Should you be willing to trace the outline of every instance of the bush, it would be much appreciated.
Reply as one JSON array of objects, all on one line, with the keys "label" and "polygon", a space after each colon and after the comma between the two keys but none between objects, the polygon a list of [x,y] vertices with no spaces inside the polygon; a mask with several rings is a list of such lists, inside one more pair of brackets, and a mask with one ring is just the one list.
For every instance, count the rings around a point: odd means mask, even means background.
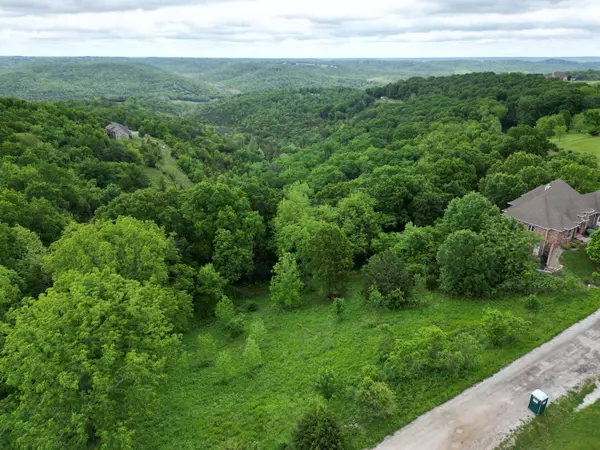
[{"label": "bush", "polygon": [[409,298],[415,283],[414,276],[407,270],[403,261],[394,253],[388,251],[372,256],[363,269],[365,279],[364,294],[370,296],[374,285],[385,300],[383,305],[391,309],[397,309],[405,305],[409,302]]},{"label": "bush", "polygon": [[595,285],[600,285],[600,274],[597,272],[593,272],[592,275],[592,283]]},{"label": "bush", "polygon": [[211,364],[215,357],[216,351],[216,347],[214,339],[211,335],[207,334],[200,334],[197,339],[198,343],[198,360],[201,367],[205,367]]},{"label": "bush", "polygon": [[227,351],[222,351],[218,356],[216,360],[215,367],[218,378],[220,382],[225,383],[229,382],[236,374],[236,368],[231,357],[230,353]]},{"label": "bush", "polygon": [[243,315],[240,314],[232,318],[228,323],[226,327],[232,339],[234,339],[240,336],[244,333],[245,329],[245,323]]},{"label": "bush", "polygon": [[561,247],[565,250],[569,250],[571,248],[571,244],[569,242],[565,242],[561,244]]},{"label": "bush", "polygon": [[262,318],[258,317],[251,323],[249,337],[253,338],[259,345],[262,345],[267,335],[267,331],[265,327]]},{"label": "bush", "polygon": [[475,365],[483,348],[476,338],[467,333],[463,333],[453,337],[436,326],[421,328],[414,339],[397,341],[385,364],[386,373],[388,377],[407,378],[417,376],[422,373],[440,371],[455,374],[462,370],[469,369]]},{"label": "bush", "polygon": [[234,317],[235,313],[235,309],[233,303],[227,296],[223,295],[219,301],[216,306],[215,313],[216,317],[222,322],[227,323]]},{"label": "bush", "polygon": [[346,306],[345,301],[343,298],[335,298],[332,305],[333,309],[339,320],[342,320],[343,318]]},{"label": "bush", "polygon": [[337,379],[336,374],[332,368],[324,366],[319,368],[316,379],[315,386],[316,390],[327,400],[328,400],[334,395],[338,388]]},{"label": "bush", "polygon": [[527,322],[523,319],[515,316],[510,312],[503,313],[496,309],[488,308],[485,313],[481,323],[481,327],[484,333],[494,346],[499,346],[516,341],[526,328]]},{"label": "bush", "polygon": [[540,309],[541,305],[539,300],[537,296],[533,295],[529,295],[525,300],[524,302],[524,306],[526,310],[532,313],[537,313]]},{"label": "bush", "polygon": [[296,429],[293,434],[292,441],[295,450],[341,450],[345,449],[344,441],[341,429],[334,415],[325,405],[318,404],[302,416],[297,425]]},{"label": "bush", "polygon": [[370,304],[378,308],[387,306],[387,301],[380,292],[376,284],[374,284],[369,288],[368,299]]},{"label": "bush", "polygon": [[360,384],[357,391],[357,403],[362,410],[365,416],[373,416],[377,418],[385,417],[393,414],[396,408],[395,398],[393,393],[385,382],[381,381],[375,381],[367,375]]},{"label": "bush", "polygon": [[252,373],[262,365],[262,353],[256,341],[250,336],[247,340],[243,355],[244,365],[245,368],[248,373]]},{"label": "bush", "polygon": [[377,327],[380,332],[379,343],[379,347],[380,361],[384,362],[388,359],[394,348],[395,344],[395,340],[394,335],[391,328],[388,324],[382,324]]}]

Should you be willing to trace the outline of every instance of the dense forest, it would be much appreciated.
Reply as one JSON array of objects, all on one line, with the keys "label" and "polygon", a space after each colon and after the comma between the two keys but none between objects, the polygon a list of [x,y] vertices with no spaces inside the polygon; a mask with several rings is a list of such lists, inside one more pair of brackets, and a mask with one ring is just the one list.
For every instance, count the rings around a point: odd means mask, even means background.
[{"label": "dense forest", "polygon": [[342,87],[360,89],[379,86],[411,77],[442,76],[475,72],[507,72],[540,73],[600,70],[600,60],[596,58],[539,59],[366,59],[301,60],[297,59],[218,59],[196,58],[54,58],[0,57],[0,95],[14,96],[28,100],[60,100],[101,98],[120,99],[131,97],[144,97],[165,103],[170,101],[193,107],[194,103],[242,93],[262,92],[272,90],[309,88],[313,89]]},{"label": "dense forest", "polygon": [[[501,367],[598,306],[598,297],[581,289],[572,275],[553,276],[540,273],[530,254],[537,237],[501,212],[509,200],[559,177],[584,194],[600,189],[600,167],[595,156],[561,150],[550,141],[568,132],[600,135],[600,91],[594,86],[531,75],[485,73],[409,79],[363,90],[340,87],[308,87],[242,94],[207,104],[185,118],[137,98],[37,102],[0,98],[0,446],[4,448],[214,448],[229,449],[296,448],[362,448]],[[188,83],[153,81],[162,63],[155,61],[144,90],[159,82],[168,97],[194,96],[203,89],[189,76]],[[132,140],[110,140],[103,127],[116,120],[136,131]],[[39,97],[67,99],[50,88]],[[89,85],[90,90],[108,96],[121,94]],[[34,70],[19,62],[6,71]],[[537,320],[545,327],[527,326]],[[234,64],[219,68],[233,72]]]}]

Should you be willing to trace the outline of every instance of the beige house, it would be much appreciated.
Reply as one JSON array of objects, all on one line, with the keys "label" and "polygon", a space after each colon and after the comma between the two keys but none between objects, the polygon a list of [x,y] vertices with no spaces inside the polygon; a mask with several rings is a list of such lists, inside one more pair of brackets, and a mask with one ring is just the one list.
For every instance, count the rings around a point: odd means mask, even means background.
[{"label": "beige house", "polygon": [[556,180],[548,184],[540,186],[509,203],[510,207],[503,212],[515,218],[530,230],[541,235],[543,239],[542,243],[534,249],[534,256],[543,257],[549,261],[556,246],[574,239],[587,240],[584,235],[588,229],[600,227],[600,191],[582,195],[562,180]]}]

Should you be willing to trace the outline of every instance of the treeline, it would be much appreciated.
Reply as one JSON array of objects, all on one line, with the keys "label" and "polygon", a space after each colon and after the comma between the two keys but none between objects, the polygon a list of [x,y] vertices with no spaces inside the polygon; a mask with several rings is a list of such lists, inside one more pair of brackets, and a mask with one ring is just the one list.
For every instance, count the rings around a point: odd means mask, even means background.
[{"label": "treeline", "polygon": [[505,107],[504,113],[499,117],[506,129],[518,124],[533,125],[541,117],[567,110],[573,115],[597,105],[599,92],[590,86],[563,82],[557,79],[546,79],[539,75],[475,73],[474,74],[437,78],[431,77],[427,79],[414,78],[385,86],[368,90],[371,94],[377,97],[383,96],[404,101],[421,96],[440,96],[456,100],[479,99],[490,99],[498,102]]}]

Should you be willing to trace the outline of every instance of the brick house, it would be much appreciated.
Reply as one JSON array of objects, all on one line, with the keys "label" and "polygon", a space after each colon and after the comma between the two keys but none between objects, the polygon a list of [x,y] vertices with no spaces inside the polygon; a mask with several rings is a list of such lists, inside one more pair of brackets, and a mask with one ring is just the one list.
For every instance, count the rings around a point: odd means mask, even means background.
[{"label": "brick house", "polygon": [[580,194],[565,182],[561,180],[556,180],[548,184],[540,186],[509,203],[510,207],[503,212],[515,218],[530,230],[541,235],[543,239],[540,245],[533,249],[534,255],[549,261],[556,246],[577,238],[581,240],[587,229],[600,227],[600,191],[587,194]]}]

